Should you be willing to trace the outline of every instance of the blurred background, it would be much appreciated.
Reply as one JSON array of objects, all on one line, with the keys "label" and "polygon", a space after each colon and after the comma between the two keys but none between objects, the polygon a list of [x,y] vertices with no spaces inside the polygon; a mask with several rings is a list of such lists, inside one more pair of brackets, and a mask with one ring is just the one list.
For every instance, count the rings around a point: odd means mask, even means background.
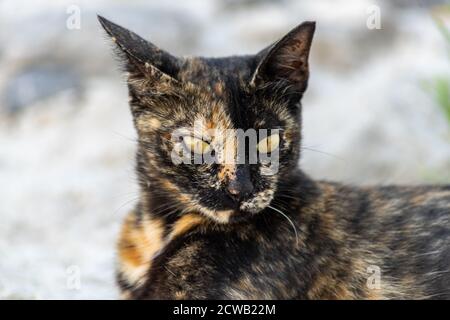
[{"label": "blurred background", "polygon": [[317,20],[317,28],[311,54],[311,76],[309,88],[303,100],[304,120],[304,148],[301,165],[306,172],[318,179],[329,179],[358,184],[391,183],[450,183],[450,6],[443,1],[393,0],[389,1],[345,0],[304,1],[290,0],[272,0],[106,1],[0,0],[0,299],[93,298],[118,298],[114,280],[114,247],[121,219],[135,202],[137,194],[133,165],[135,144],[124,79],[111,52],[111,44],[95,19],[97,13],[134,31],[174,54],[214,56],[257,52],[304,20]]}]

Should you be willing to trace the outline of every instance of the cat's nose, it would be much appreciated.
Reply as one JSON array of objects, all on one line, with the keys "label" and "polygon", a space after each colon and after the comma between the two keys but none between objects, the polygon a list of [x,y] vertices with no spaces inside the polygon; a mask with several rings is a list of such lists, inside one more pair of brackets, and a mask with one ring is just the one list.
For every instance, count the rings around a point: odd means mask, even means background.
[{"label": "cat's nose", "polygon": [[231,180],[227,188],[227,190],[231,197],[236,200],[240,201],[245,198],[249,196],[253,191],[254,187],[250,180],[245,182],[240,182],[236,180]]},{"label": "cat's nose", "polygon": [[244,167],[236,169],[236,176],[228,182],[227,190],[230,196],[234,199],[239,201],[249,196],[253,192],[254,188],[250,178],[250,172],[248,168]]}]

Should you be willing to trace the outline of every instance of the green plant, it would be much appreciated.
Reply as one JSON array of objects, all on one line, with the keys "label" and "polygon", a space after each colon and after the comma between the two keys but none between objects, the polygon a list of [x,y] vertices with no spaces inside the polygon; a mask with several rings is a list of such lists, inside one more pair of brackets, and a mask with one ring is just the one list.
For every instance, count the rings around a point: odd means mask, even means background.
[{"label": "green plant", "polygon": [[[448,74],[443,76],[437,76],[430,82],[428,87],[431,89],[434,97],[444,113],[449,123],[450,123],[450,78]],[[447,43],[450,52],[450,30],[445,23],[442,17],[440,17],[437,15],[433,15],[433,19],[444,38]],[[450,12],[450,5],[447,5],[440,7],[439,12]]]},{"label": "green plant", "polygon": [[441,76],[437,77],[431,81],[430,86],[434,97],[444,113],[448,121],[450,122],[450,77]]}]

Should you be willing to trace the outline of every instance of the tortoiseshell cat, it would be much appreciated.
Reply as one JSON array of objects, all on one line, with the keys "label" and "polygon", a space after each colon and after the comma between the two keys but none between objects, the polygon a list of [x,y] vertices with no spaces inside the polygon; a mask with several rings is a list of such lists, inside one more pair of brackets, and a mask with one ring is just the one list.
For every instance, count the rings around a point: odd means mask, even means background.
[{"label": "tortoiseshell cat", "polygon": [[[129,214],[123,226],[118,247],[118,283],[124,298],[137,299],[420,299],[432,298],[450,299],[450,186],[356,188],[335,183],[313,181],[298,168],[301,138],[301,98],[308,84],[308,57],[315,27],[313,22],[302,23],[279,41],[255,55],[220,58],[176,58],[133,33],[99,16],[100,22],[117,46],[126,66],[131,110],[139,139],[136,167],[140,185],[140,200],[134,211]],[[263,175],[265,165],[261,163],[245,164],[174,164],[170,152],[181,144],[194,144],[194,152],[217,148],[212,140],[183,137],[173,140],[172,133],[181,127],[192,127],[197,120],[206,128],[225,129],[276,128],[280,131],[265,141],[264,154],[278,149],[279,168],[277,174]]]}]

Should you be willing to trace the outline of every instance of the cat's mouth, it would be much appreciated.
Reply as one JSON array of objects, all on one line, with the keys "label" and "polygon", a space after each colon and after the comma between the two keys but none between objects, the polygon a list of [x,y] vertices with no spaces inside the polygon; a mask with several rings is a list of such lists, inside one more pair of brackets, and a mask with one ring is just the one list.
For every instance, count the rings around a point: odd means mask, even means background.
[{"label": "cat's mouth", "polygon": [[198,210],[208,217],[217,222],[222,223],[228,223],[240,221],[247,219],[252,216],[262,211],[268,207],[273,199],[274,193],[273,189],[268,189],[257,193],[252,197],[244,201],[240,202],[236,202],[227,209],[211,209],[205,206],[201,205],[198,206]]}]

